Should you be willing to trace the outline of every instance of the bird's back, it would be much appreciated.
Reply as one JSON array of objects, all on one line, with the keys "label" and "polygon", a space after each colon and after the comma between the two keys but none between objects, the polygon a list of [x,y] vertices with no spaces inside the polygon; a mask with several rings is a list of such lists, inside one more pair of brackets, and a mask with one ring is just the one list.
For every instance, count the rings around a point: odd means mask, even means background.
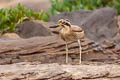
[{"label": "bird's back", "polygon": [[81,39],[84,38],[85,34],[84,35],[84,30],[80,27],[75,25],[71,25],[71,28],[72,32],[76,34],[77,38],[77,39]]}]

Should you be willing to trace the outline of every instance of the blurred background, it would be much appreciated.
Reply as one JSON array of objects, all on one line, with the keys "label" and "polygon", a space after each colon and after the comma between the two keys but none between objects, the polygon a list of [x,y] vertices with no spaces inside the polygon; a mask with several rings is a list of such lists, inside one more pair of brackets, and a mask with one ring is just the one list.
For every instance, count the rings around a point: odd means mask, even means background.
[{"label": "blurred background", "polygon": [[42,10],[41,9],[46,11],[46,9],[47,11],[49,7],[50,9],[50,0],[0,0],[0,8],[8,8],[12,6],[12,7],[16,7],[18,4],[19,3],[23,5],[27,8],[30,9],[34,9],[36,11]]},{"label": "blurred background", "polygon": [[0,0],[0,23],[1,21],[0,26],[1,26],[0,29],[2,32],[15,32],[15,26],[16,26],[22,22],[26,20],[39,20],[46,21],[46,23],[49,19],[51,17],[56,14],[59,14],[65,12],[70,12],[78,10],[95,10],[101,8],[108,7],[115,8],[117,11],[119,15],[120,11],[120,0]]}]

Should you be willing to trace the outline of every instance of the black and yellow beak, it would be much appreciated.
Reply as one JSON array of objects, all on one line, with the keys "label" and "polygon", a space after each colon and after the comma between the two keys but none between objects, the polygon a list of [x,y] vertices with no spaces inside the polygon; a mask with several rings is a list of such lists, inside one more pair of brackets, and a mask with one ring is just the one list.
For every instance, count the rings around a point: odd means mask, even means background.
[{"label": "black and yellow beak", "polygon": [[55,26],[51,26],[48,28],[57,28],[59,26],[57,25],[53,25]]},{"label": "black and yellow beak", "polygon": [[62,23],[57,24],[59,25],[50,26],[49,28],[55,28],[63,26],[62,25]]},{"label": "black and yellow beak", "polygon": [[59,23],[58,26],[61,27],[62,25],[62,23]]}]

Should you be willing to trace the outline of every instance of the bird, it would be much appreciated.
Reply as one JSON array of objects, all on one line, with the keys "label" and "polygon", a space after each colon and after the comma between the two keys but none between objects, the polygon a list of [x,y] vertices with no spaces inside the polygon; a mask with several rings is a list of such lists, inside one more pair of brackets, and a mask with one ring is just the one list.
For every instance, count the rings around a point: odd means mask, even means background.
[{"label": "bird", "polygon": [[68,42],[71,41],[77,41],[79,46],[79,64],[81,64],[81,54],[82,50],[81,43],[81,39],[83,39],[85,35],[84,30],[80,27],[76,25],[72,25],[70,21],[67,19],[60,19],[59,21],[58,19],[57,25],[50,26],[50,28],[54,28],[61,27],[60,31],[59,32],[59,33],[61,37],[65,42],[66,46],[66,64],[68,64]]}]

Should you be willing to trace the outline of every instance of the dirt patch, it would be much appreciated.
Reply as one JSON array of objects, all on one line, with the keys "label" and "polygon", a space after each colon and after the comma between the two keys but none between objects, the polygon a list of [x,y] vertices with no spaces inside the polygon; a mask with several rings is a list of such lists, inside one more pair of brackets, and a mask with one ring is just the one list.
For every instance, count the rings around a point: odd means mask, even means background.
[{"label": "dirt patch", "polygon": [[[9,8],[11,6],[16,8],[17,4],[20,3],[26,7],[28,9],[32,9],[37,12],[41,10],[48,11],[48,8],[50,8],[50,1],[48,0],[13,0],[9,2],[5,2],[1,4],[0,3],[0,8]],[[44,7],[44,5],[45,5],[45,6]]]}]

